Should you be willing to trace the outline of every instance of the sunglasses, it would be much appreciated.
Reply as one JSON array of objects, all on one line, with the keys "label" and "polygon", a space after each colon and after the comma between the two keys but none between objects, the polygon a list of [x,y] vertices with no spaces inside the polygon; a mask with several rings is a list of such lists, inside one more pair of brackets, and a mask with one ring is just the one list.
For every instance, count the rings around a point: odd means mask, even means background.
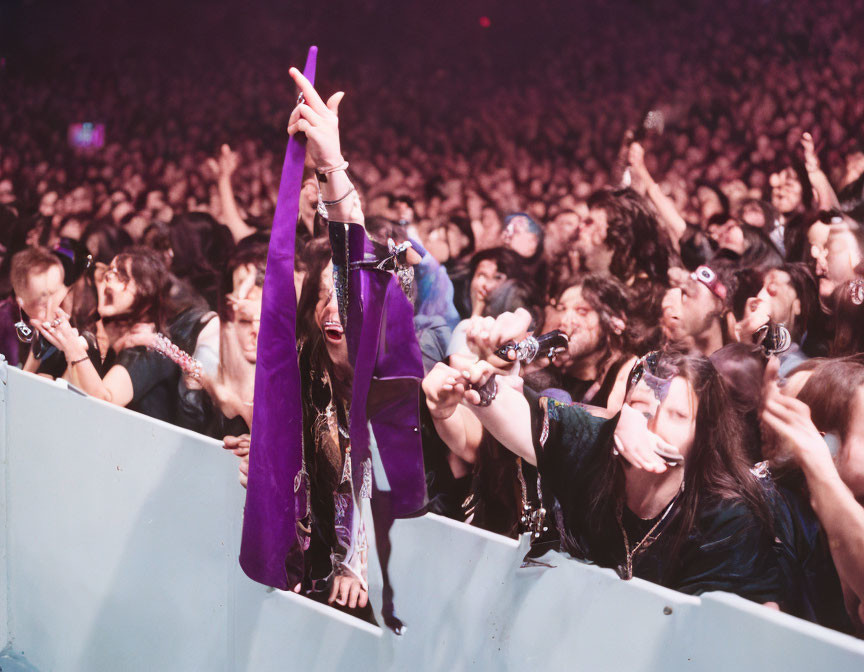
[{"label": "sunglasses", "polygon": [[679,369],[664,358],[660,350],[647,353],[636,362],[630,372],[627,382],[625,399],[629,403],[633,392],[640,381],[644,381],[647,386],[651,389],[657,399],[662,402],[666,397],[673,378],[679,374]]}]

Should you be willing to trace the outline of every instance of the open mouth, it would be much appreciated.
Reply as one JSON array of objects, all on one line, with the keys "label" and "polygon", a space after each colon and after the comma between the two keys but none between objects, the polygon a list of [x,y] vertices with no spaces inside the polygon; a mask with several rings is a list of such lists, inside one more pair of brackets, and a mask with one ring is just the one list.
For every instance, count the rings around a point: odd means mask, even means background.
[{"label": "open mouth", "polygon": [[344,335],[344,331],[340,322],[331,320],[323,322],[322,329],[326,340],[333,343],[337,343],[341,341]]}]

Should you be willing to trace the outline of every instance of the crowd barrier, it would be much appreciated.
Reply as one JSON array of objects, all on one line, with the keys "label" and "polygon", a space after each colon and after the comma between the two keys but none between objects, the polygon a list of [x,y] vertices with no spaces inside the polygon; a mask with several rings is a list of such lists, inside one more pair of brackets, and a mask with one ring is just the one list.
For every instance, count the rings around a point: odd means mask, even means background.
[{"label": "crowd barrier", "polygon": [[41,379],[0,363],[0,504],[0,575],[7,589],[0,591],[0,635],[7,644],[1,660],[23,659],[39,672],[160,670],[188,672],[378,670],[625,670],[632,672],[691,670],[864,670],[864,643],[723,593],[690,597],[638,580],[623,583],[612,572],[551,554],[544,558],[552,567],[519,568],[525,550],[515,541],[432,515],[396,522],[391,533],[393,548],[389,569],[397,615],[405,626],[400,636],[296,595],[266,588],[247,579],[237,563],[245,491],[238,485],[236,459],[215,441],[81,395],[61,381]]}]

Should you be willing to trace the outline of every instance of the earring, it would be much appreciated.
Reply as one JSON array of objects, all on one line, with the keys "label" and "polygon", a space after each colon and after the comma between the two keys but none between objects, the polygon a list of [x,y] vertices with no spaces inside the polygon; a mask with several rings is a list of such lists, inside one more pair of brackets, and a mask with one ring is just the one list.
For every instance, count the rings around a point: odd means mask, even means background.
[{"label": "earring", "polygon": [[20,342],[30,344],[33,339],[33,329],[25,322],[20,306],[19,307],[19,320],[14,325],[17,337]]}]

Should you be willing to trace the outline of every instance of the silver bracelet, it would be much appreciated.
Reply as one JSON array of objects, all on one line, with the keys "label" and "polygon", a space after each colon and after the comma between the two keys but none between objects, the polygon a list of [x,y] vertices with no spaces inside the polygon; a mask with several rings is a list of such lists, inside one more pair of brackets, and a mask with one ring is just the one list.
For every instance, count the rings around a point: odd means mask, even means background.
[{"label": "silver bracelet", "polygon": [[329,220],[329,214],[327,208],[329,206],[333,206],[341,203],[347,199],[351,194],[355,193],[356,190],[353,184],[350,184],[350,187],[344,195],[338,199],[331,201],[325,201],[322,199],[320,189],[318,196],[318,203],[317,210],[320,216],[324,219]]},{"label": "silver bracelet", "polygon": [[[329,201],[321,200],[324,206],[331,206],[336,205],[342,202],[348,198],[355,190],[354,184],[350,184],[350,187],[346,193],[341,197],[335,200]],[[320,196],[320,190],[319,192],[319,198]]]}]

